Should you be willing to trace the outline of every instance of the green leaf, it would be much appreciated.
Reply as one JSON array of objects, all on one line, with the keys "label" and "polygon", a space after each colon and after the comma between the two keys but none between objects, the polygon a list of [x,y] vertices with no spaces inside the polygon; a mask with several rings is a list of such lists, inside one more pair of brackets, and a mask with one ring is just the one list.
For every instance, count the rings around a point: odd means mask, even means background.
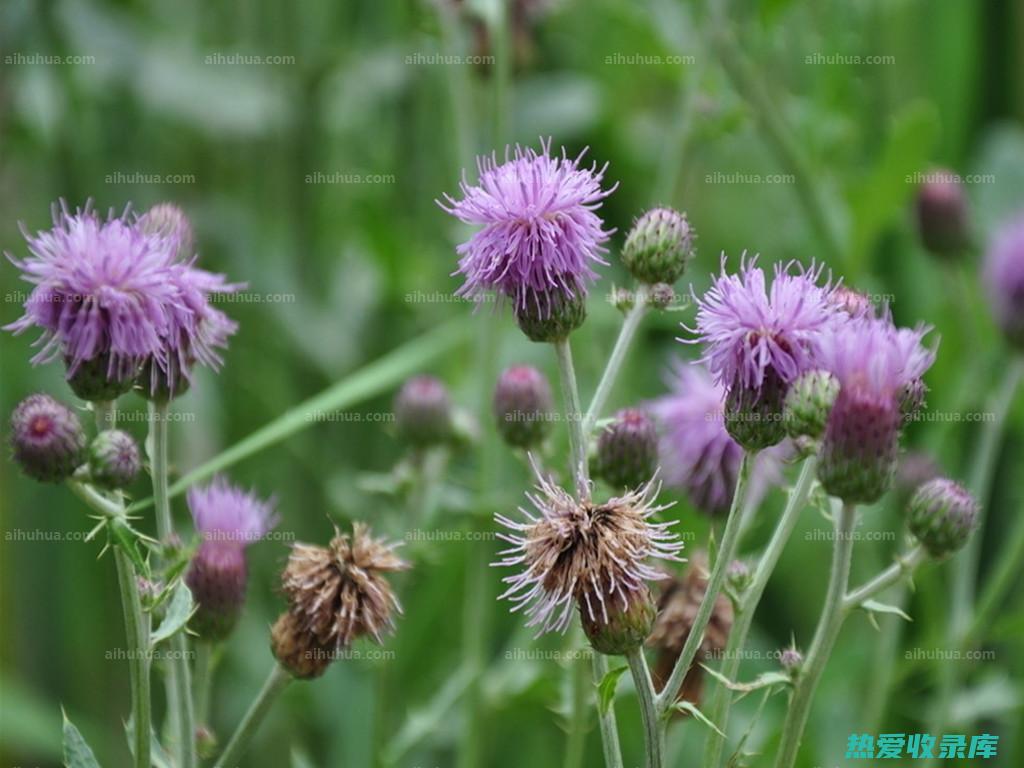
[{"label": "green leaf", "polygon": [[[206,479],[292,435],[318,423],[321,414],[349,408],[386,390],[423,367],[428,362],[467,340],[474,327],[470,322],[456,321],[444,325],[401,346],[291,409],[176,481],[169,489],[169,499],[178,496],[194,484]],[[148,498],[132,504],[127,511],[136,512],[152,506],[154,499]]]},{"label": "green leaf", "polygon": [[673,707],[677,710],[691,715],[697,720],[720,735],[724,738],[725,734],[718,728],[716,724],[705,715],[701,711],[696,705],[691,702],[683,700],[676,703]]},{"label": "green leaf", "polygon": [[872,625],[877,629],[879,628],[876,619],[876,614],[890,614],[895,615],[911,623],[912,619],[901,607],[879,602],[875,600],[866,600],[858,607],[867,612]]},{"label": "green leaf", "polygon": [[600,711],[602,715],[608,712],[615,697],[616,690],[619,679],[628,668],[627,666],[622,666],[611,670],[607,673],[597,686],[598,690],[598,702]]},{"label": "green leaf", "polygon": [[64,764],[66,768],[99,768],[99,764],[96,759],[92,750],[76,726],[70,721],[62,707],[63,727],[63,742]]},{"label": "green leaf", "polygon": [[176,587],[163,620],[159,626],[152,634],[150,644],[154,648],[158,643],[172,636],[184,628],[195,609],[192,593],[184,581],[179,581]]}]

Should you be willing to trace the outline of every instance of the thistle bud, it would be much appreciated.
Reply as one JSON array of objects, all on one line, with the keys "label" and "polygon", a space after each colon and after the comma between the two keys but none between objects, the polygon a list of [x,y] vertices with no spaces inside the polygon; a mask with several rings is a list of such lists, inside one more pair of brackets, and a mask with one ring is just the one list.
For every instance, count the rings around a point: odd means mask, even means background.
[{"label": "thistle bud", "polygon": [[569,293],[560,289],[544,292],[529,290],[515,308],[516,321],[521,331],[531,340],[537,342],[555,342],[564,341],[571,333],[582,325],[586,317],[586,308],[585,295],[579,290]]},{"label": "thistle bud", "polygon": [[534,367],[522,365],[508,368],[500,375],[494,393],[493,406],[498,432],[508,445],[520,448],[529,448],[540,443],[549,431],[553,406],[552,392],[545,376]]},{"label": "thistle bud", "polygon": [[311,679],[321,676],[333,660],[335,655],[329,647],[319,643],[309,631],[303,629],[300,619],[290,612],[285,612],[278,617],[271,630],[271,650],[278,662],[294,677],[300,679]]},{"label": "thistle bud", "polygon": [[736,442],[749,451],[756,451],[778,444],[786,437],[786,426],[783,413],[783,406],[787,388],[784,382],[772,368],[765,371],[763,383],[759,389],[748,387],[738,382],[731,387],[726,397],[725,408],[726,429]]},{"label": "thistle bud", "polygon": [[919,234],[923,245],[929,252],[942,257],[951,257],[961,253],[968,243],[968,208],[963,186],[955,173],[941,168],[929,173],[918,189],[916,201],[916,215]]},{"label": "thistle bud", "polygon": [[67,379],[67,383],[75,394],[82,399],[91,402],[109,402],[133,389],[137,369],[135,365],[121,364],[112,367],[108,354],[102,354],[73,366],[70,359],[66,359],[70,374]]},{"label": "thistle bud", "polygon": [[453,435],[453,419],[450,398],[446,387],[436,378],[429,376],[418,376],[408,380],[403,386],[394,401],[394,410],[396,427],[399,434],[403,439],[415,448],[424,448],[447,442]]},{"label": "thistle bud", "polygon": [[611,485],[620,488],[636,488],[650,481],[658,468],[658,438],[654,422],[646,412],[638,409],[627,409],[618,413],[613,422],[601,432],[598,438],[596,472]]},{"label": "thistle bud", "polygon": [[795,438],[805,437],[817,440],[823,435],[831,409],[839,392],[839,381],[829,372],[821,370],[811,370],[801,375],[791,384],[784,401],[784,421],[786,430],[790,437]]},{"label": "thistle bud", "polygon": [[841,390],[833,406],[825,432],[818,471],[818,477],[827,493],[849,503],[873,504],[891,486],[898,456],[898,446],[901,415],[897,404],[890,399],[873,397],[871,393],[855,390]]},{"label": "thistle bud", "polygon": [[792,646],[781,651],[779,659],[780,664],[784,670],[794,677],[799,670],[803,662],[803,657],[799,650]]},{"label": "thistle bud", "polygon": [[658,309],[664,309],[672,304],[676,298],[676,293],[674,287],[667,283],[656,283],[650,287],[647,300],[650,305]]},{"label": "thistle bud", "polygon": [[967,541],[976,524],[980,507],[969,492],[960,485],[946,478],[936,478],[920,486],[909,502],[908,521],[910,531],[930,555],[936,558],[942,558],[959,550]]},{"label": "thistle bud", "polygon": [[643,214],[635,223],[628,235],[622,253],[622,260],[628,271],[637,279],[648,284],[663,283],[672,284],[682,275],[695,252],[693,246],[694,235],[685,215],[668,208],[655,208]]},{"label": "thistle bud", "polygon": [[139,226],[144,232],[177,241],[179,257],[186,258],[192,255],[194,242],[193,229],[190,221],[182,209],[173,203],[164,202],[153,206],[139,219]]},{"label": "thistle bud", "polygon": [[653,599],[646,585],[642,585],[640,589],[626,592],[623,600],[616,598],[607,600],[600,611],[588,611],[583,605],[579,606],[581,621],[585,633],[591,645],[597,652],[608,655],[623,655],[642,646],[650,634],[656,618],[657,612]]},{"label": "thistle bud", "polygon": [[91,480],[97,485],[109,489],[124,488],[131,484],[141,469],[142,463],[138,447],[132,436],[122,430],[104,430],[95,437],[89,447],[89,468]]},{"label": "thistle bud", "polygon": [[728,587],[732,589],[735,594],[740,595],[749,587],[752,581],[752,575],[747,564],[740,560],[733,560],[728,566],[726,572],[726,583]]},{"label": "thistle bud", "polygon": [[70,476],[86,459],[86,437],[78,416],[69,408],[45,394],[34,394],[23,400],[13,411],[11,419],[11,443],[14,459],[28,476],[43,482],[61,482]]}]

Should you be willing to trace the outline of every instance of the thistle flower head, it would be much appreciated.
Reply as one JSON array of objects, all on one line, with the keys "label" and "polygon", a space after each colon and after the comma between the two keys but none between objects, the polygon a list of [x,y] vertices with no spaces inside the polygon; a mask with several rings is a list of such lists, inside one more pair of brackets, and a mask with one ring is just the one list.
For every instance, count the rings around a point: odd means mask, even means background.
[{"label": "thistle flower head", "polygon": [[610,235],[595,211],[614,189],[601,190],[605,167],[598,169],[595,162],[590,168],[581,165],[584,153],[571,160],[564,151],[552,157],[550,140],[541,142],[541,151],[516,146],[514,150],[506,149],[505,160],[499,163],[495,154],[477,159],[478,183],[472,186],[464,175],[460,187],[462,198],[457,200],[447,195],[439,205],[448,213],[469,224],[483,227],[458,249],[459,263],[457,272],[466,278],[458,294],[476,298],[490,289],[512,298],[517,308],[525,305],[531,292],[542,295],[555,291],[574,296],[585,295],[587,283],[596,279],[592,264],[606,264],[602,257],[603,245]]},{"label": "thistle flower head", "polygon": [[549,430],[553,405],[553,398],[550,386],[544,374],[532,366],[518,365],[505,369],[500,375],[495,388],[493,399],[493,408],[498,432],[509,446],[528,448],[541,442]]},{"label": "thistle flower head", "polygon": [[70,379],[86,361],[103,360],[106,378],[130,382],[140,363],[151,355],[162,368],[168,358],[161,342],[170,327],[180,298],[171,277],[178,244],[174,238],[144,232],[130,221],[128,214],[103,220],[88,205],[72,214],[63,203],[53,211],[53,229],[32,236],[24,232],[31,256],[23,260],[8,257],[23,273],[23,278],[35,286],[25,304],[23,317],[6,328],[19,332],[35,327],[41,329],[40,348],[32,363],[41,363],[63,354]]},{"label": "thistle flower head", "polygon": [[987,292],[992,303],[996,320],[1009,342],[1019,349],[1024,349],[1024,212],[1000,228],[987,251],[985,259],[984,276]]},{"label": "thistle flower head", "polygon": [[819,265],[806,269],[796,267],[794,263],[776,265],[772,285],[768,288],[764,272],[753,259],[742,258],[738,274],[726,274],[724,255],[721,273],[703,297],[694,297],[698,307],[696,319],[697,340],[705,345],[703,360],[716,381],[727,388],[741,387],[758,393],[769,378],[775,377],[785,385],[813,366],[821,334],[835,322],[836,307],[829,297],[830,285],[818,286],[823,267]]},{"label": "thistle flower head", "polygon": [[14,459],[28,476],[43,482],[60,482],[71,476],[77,467],[86,460],[86,437],[81,423],[76,413],[47,394],[32,394],[20,402],[12,413],[10,439]]},{"label": "thistle flower head", "polygon": [[202,537],[202,541],[185,577],[197,603],[197,609],[191,621],[192,628],[207,640],[221,640],[229,634],[237,621],[244,603],[247,582],[246,547],[264,536],[277,522],[272,501],[261,500],[253,494],[231,485],[223,477],[217,477],[205,488],[193,487],[188,492],[188,504],[197,530]]},{"label": "thistle flower head", "polygon": [[534,464],[538,480],[535,492],[526,494],[536,512],[520,509],[526,521],[518,521],[498,514],[495,520],[510,532],[497,535],[512,546],[500,552],[496,566],[521,567],[520,571],[502,580],[510,586],[501,597],[514,603],[513,612],[524,608],[528,627],[538,627],[538,635],[550,631],[563,631],[569,626],[574,606],[578,606],[583,620],[607,625],[649,596],[646,582],[662,577],[648,562],[650,558],[676,560],[683,545],[669,529],[673,523],[653,523],[650,518],[667,507],[654,503],[658,490],[653,481],[636,490],[600,504],[578,500],[540,473]]},{"label": "thistle flower head", "polygon": [[946,557],[963,547],[976,525],[979,512],[979,505],[970,493],[962,486],[947,478],[939,477],[922,484],[914,494],[908,505],[908,526],[911,532],[931,556],[938,558]]},{"label": "thistle flower head", "polygon": [[95,484],[108,488],[125,488],[132,482],[142,468],[142,462],[138,445],[130,434],[120,430],[102,430],[93,440],[89,447],[88,456],[90,478]]},{"label": "thistle flower head", "polygon": [[[677,362],[668,375],[669,394],[651,402],[650,408],[660,426],[660,456],[666,482],[671,486],[684,490],[693,505],[708,515],[725,515],[730,509],[743,450],[725,428],[724,405],[726,392],[723,386],[715,382],[704,366]],[[750,490],[752,500],[758,497],[781,478],[780,461],[790,449],[785,444],[759,452],[752,475]]]},{"label": "thistle flower head", "polygon": [[282,584],[289,601],[289,609],[300,631],[311,637],[316,644],[336,651],[348,647],[357,637],[368,636],[380,643],[384,633],[394,629],[394,612],[402,613],[399,602],[384,574],[408,569],[411,565],[396,555],[393,545],[371,536],[368,527],[362,523],[354,523],[352,535],[336,532],[328,547],[300,543],[294,544],[282,577]]}]

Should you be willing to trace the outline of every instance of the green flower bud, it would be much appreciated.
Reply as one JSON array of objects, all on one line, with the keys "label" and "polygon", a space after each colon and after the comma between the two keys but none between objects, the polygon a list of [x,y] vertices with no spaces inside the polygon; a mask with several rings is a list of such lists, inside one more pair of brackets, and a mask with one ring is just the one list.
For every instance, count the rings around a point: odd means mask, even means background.
[{"label": "green flower bud", "polygon": [[663,283],[672,284],[681,276],[695,253],[693,245],[694,235],[685,215],[668,208],[655,208],[643,214],[636,222],[627,237],[622,254],[623,264],[636,279],[648,284]]},{"label": "green flower bud", "polygon": [[911,499],[908,508],[908,523],[910,531],[930,555],[936,558],[942,558],[955,552],[964,546],[976,524],[980,507],[969,492],[960,485],[946,478],[936,478],[920,486]]},{"label": "green flower bud", "polygon": [[839,382],[831,373],[821,370],[813,370],[804,373],[791,383],[784,401],[784,421],[787,434],[793,438],[807,437],[817,440],[824,434],[829,415],[839,391]]}]

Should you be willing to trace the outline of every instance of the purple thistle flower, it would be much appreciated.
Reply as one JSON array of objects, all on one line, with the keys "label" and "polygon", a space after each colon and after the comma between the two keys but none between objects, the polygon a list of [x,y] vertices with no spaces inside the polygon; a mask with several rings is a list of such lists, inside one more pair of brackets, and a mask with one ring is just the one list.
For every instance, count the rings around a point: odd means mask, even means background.
[{"label": "purple thistle flower", "polygon": [[717,382],[727,388],[740,387],[759,392],[769,376],[773,374],[785,385],[813,366],[821,334],[834,323],[837,308],[829,299],[832,285],[818,286],[823,264],[794,272],[795,263],[776,264],[772,285],[768,290],[763,270],[756,265],[757,257],[748,260],[744,254],[738,274],[726,274],[723,255],[720,274],[703,297],[694,297],[698,310],[696,319],[698,339],[689,343],[701,342],[707,346],[702,359]]},{"label": "purple thistle flower", "polygon": [[986,254],[984,272],[984,279],[997,321],[1010,343],[1019,348],[1024,348],[1024,212],[998,230]]},{"label": "purple thistle flower", "polygon": [[235,625],[245,599],[247,576],[245,548],[265,535],[278,522],[273,510],[273,501],[264,501],[219,477],[204,488],[192,487],[188,493],[188,504],[202,541],[186,575],[186,582],[194,594],[198,609],[192,620],[193,628],[207,640],[220,640],[227,636]]},{"label": "purple thistle flower", "polygon": [[[692,504],[706,514],[714,516],[727,514],[731,506],[743,451],[726,429],[724,412],[726,392],[723,386],[715,382],[703,366],[677,362],[669,374],[668,383],[671,393],[653,401],[649,407],[660,426],[660,452],[662,469],[667,484],[685,491]],[[750,501],[761,499],[771,486],[781,480],[781,464],[790,452],[790,445],[786,442],[757,454],[749,488]]]},{"label": "purple thistle flower", "polygon": [[827,492],[850,503],[871,503],[877,500],[892,483],[898,455],[899,432],[902,421],[901,402],[908,387],[919,381],[935,359],[934,350],[926,349],[921,342],[928,328],[897,329],[886,314],[878,318],[868,315],[852,318],[825,335],[819,354],[820,365],[838,379],[840,388],[826,425],[819,468],[819,478]]},{"label": "purple thistle flower", "polygon": [[69,380],[82,364],[105,356],[107,378],[129,379],[144,359],[153,356],[162,367],[168,359],[161,343],[170,325],[179,294],[170,276],[177,247],[175,239],[144,233],[129,221],[128,214],[103,220],[88,206],[71,214],[63,202],[53,210],[54,229],[32,236],[23,230],[32,257],[21,261],[7,254],[12,263],[22,271],[24,279],[36,285],[25,304],[25,315],[5,328],[20,333],[34,326],[42,329],[41,350],[31,359],[35,364],[46,362],[61,354],[66,358]]},{"label": "purple thistle flower", "polygon": [[513,612],[525,609],[528,627],[538,627],[538,635],[550,631],[565,631],[570,622],[573,608],[578,606],[585,625],[590,621],[608,625],[629,615],[631,608],[650,600],[646,581],[661,579],[663,575],[646,562],[650,557],[678,561],[678,553],[684,546],[670,529],[674,522],[653,523],[649,518],[668,507],[655,505],[658,488],[652,480],[641,488],[601,504],[578,500],[543,476],[534,462],[538,493],[526,493],[538,515],[521,508],[524,523],[496,514],[495,521],[510,531],[497,536],[513,546],[501,552],[496,566],[524,566],[523,570],[502,580],[510,587],[499,597],[514,602]]},{"label": "purple thistle flower", "polygon": [[598,171],[596,162],[588,169],[579,165],[586,150],[570,160],[563,149],[561,156],[550,156],[551,140],[541,142],[541,151],[516,146],[510,159],[507,147],[504,162],[499,164],[495,154],[477,159],[478,183],[470,186],[464,172],[460,183],[461,201],[444,194],[445,202],[437,201],[441,208],[464,222],[483,227],[457,249],[460,258],[457,272],[466,278],[457,294],[479,299],[483,293],[491,289],[513,298],[517,310],[554,290],[576,298],[586,293],[586,284],[598,278],[590,264],[607,264],[600,254],[606,250],[602,245],[613,232],[603,229],[603,220],[594,212],[614,189],[600,189],[607,164]]}]

